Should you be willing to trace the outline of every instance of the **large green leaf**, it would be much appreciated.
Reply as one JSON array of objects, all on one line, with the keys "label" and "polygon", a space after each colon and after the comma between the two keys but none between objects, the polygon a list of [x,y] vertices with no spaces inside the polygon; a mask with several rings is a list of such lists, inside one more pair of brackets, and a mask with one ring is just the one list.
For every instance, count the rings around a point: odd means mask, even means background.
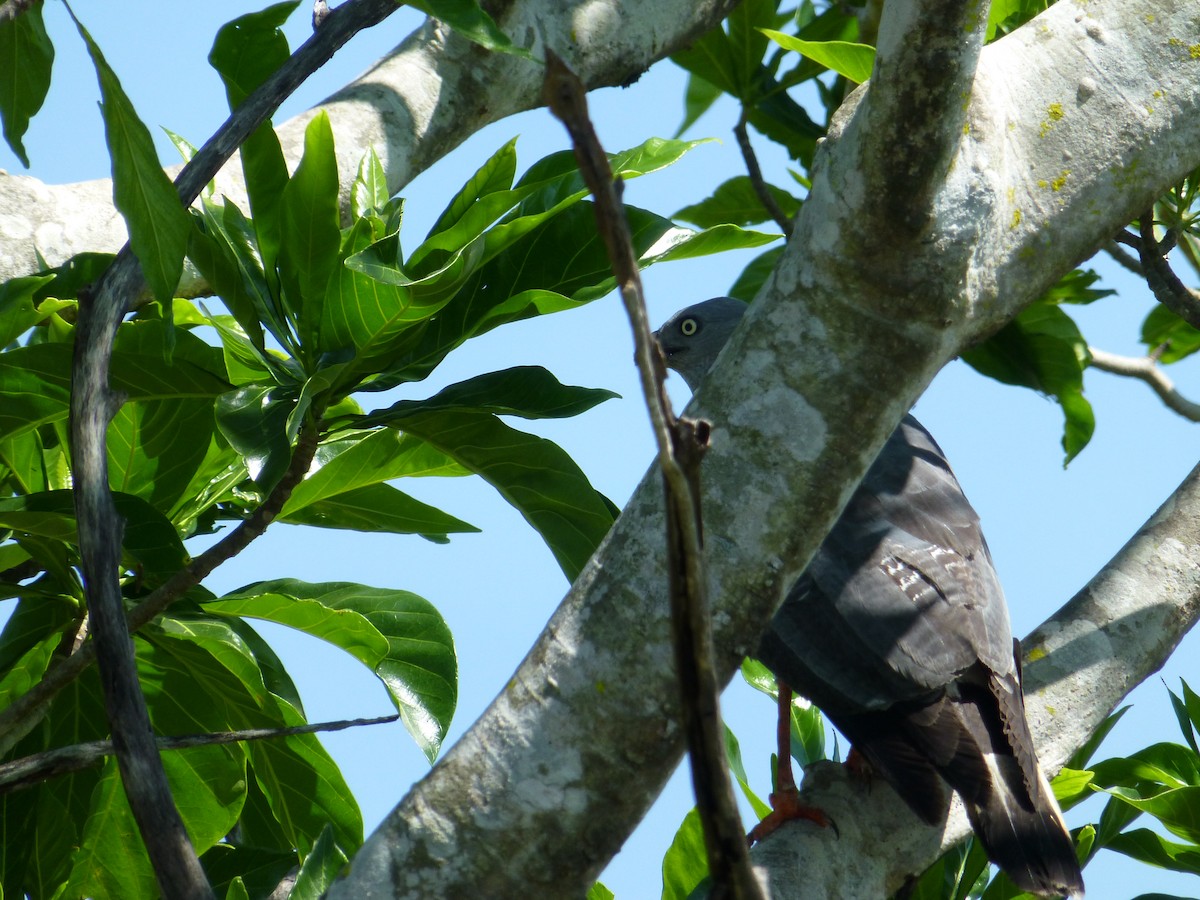
[{"label": "large green leaf", "polygon": [[708,864],[699,810],[692,809],[685,817],[663,859],[662,868],[663,889],[662,900],[688,900],[696,889],[708,876]]},{"label": "large green leaf", "polygon": [[1170,832],[1194,845],[1200,844],[1200,786],[1193,785],[1165,790],[1150,797],[1141,797],[1132,789],[1120,787],[1109,788],[1107,792],[1135,809],[1153,815]]},{"label": "large green leaf", "polygon": [[[747,176],[736,176],[720,184],[709,197],[699,203],[684,207],[673,216],[705,228],[723,224],[746,225],[769,221],[771,216],[754,189],[753,184]],[[799,210],[800,201],[789,193],[773,185],[766,186],[786,216],[791,220]]]},{"label": "large green leaf", "polygon": [[189,218],[179,199],[178,194],[159,163],[151,135],[136,113],[114,72],[84,26],[76,19],[76,25],[87,46],[98,75],[107,142],[112,158],[114,203],[124,219],[130,235],[130,244],[141,265],[144,276],[155,297],[165,302],[172,298],[180,278],[190,230]]},{"label": "large green leaf", "polygon": [[[34,301],[34,294],[43,286],[54,281],[54,275],[37,275],[12,278],[0,285],[0,348],[6,346],[44,318],[47,313],[40,310]],[[48,311],[55,311],[59,305],[52,304],[54,308]]]},{"label": "large green leaf", "polygon": [[[304,719],[291,705],[265,688],[262,666],[250,645],[243,641],[234,625],[213,617],[167,616],[139,634],[150,649],[141,649],[139,663],[153,718],[169,695],[172,708],[186,705],[205,722],[200,731],[303,725]],[[243,825],[251,812],[251,800],[257,796],[255,833],[244,838],[253,844],[262,835],[262,846],[271,847],[265,832],[264,817],[282,842],[306,855],[327,823],[332,823],[339,846],[350,854],[362,843],[362,820],[355,802],[338,769],[314,735],[295,735],[281,739],[249,742],[244,747],[254,782],[242,811]]]},{"label": "large green leaf", "polygon": [[528,50],[514,44],[498,27],[492,18],[481,7],[477,0],[410,0],[409,4],[431,16],[444,22],[461,35],[489,50],[516,55],[531,60],[535,59]]},{"label": "large green leaf", "polygon": [[517,509],[545,541],[569,580],[573,581],[610,528],[615,515],[568,454],[551,441],[513,429],[490,413],[473,410],[450,409],[427,411],[415,411],[396,422],[400,428],[429,442],[493,485],[509,503]]},{"label": "large green leaf", "polygon": [[402,425],[405,418],[416,413],[437,410],[467,410],[487,412],[499,415],[514,415],[529,419],[572,417],[585,412],[600,403],[620,396],[604,389],[563,385],[546,369],[536,366],[521,366],[478,376],[449,386],[426,400],[402,400],[383,410],[375,411],[361,418],[361,425]]},{"label": "large green leaf", "polygon": [[269,491],[278,481],[289,464],[291,456],[291,443],[297,434],[289,428],[289,421],[299,395],[299,385],[256,385],[252,384],[227,393],[218,398],[216,405],[216,422],[222,434],[242,458],[248,472],[262,490]]},{"label": "large green leaf", "polygon": [[[69,408],[70,369],[72,348],[67,343],[47,343],[22,347],[0,354],[0,437],[10,437],[47,424],[65,421]],[[114,351],[110,373],[111,386],[132,401],[153,400],[183,400],[215,397],[230,389],[222,376],[183,358],[165,366],[162,357],[133,352]]]},{"label": "large green leaf", "polygon": [[338,199],[339,185],[332,128],[327,115],[322,110],[309,122],[305,130],[304,153],[294,174],[283,190],[281,212],[281,248],[279,260],[280,279],[303,346],[318,351],[334,349],[315,346],[331,276],[338,265],[341,240]]},{"label": "large green leaf", "polygon": [[239,877],[248,893],[253,898],[267,898],[286,875],[297,866],[296,852],[221,843],[214,846],[201,856],[201,863],[211,885],[218,896],[226,896],[230,886]]},{"label": "large green leaf", "polygon": [[385,208],[390,198],[390,192],[387,185],[386,174],[381,160],[372,145],[360,162],[357,174],[350,191],[351,213],[355,219],[370,215],[379,215]]},{"label": "large green leaf", "polygon": [[446,543],[448,534],[478,532],[476,527],[408,495],[389,485],[376,483],[356,488],[309,504],[280,516],[281,521],[318,527],[402,534],[416,534],[438,543]]},{"label": "large green leaf", "polygon": [[[66,893],[70,895],[116,900],[155,896],[157,884],[131,813],[114,759],[109,761],[102,775],[74,862]],[[245,752],[235,745],[212,745],[161,754],[174,800],[194,845],[200,853],[217,843],[236,823],[245,791]]]},{"label": "large green leaf", "polygon": [[[175,529],[165,517],[142,499],[131,495],[116,493],[113,498],[118,513],[124,521],[123,549],[128,558],[127,565],[139,567],[146,575],[169,575],[185,564],[187,555]],[[57,490],[0,500],[0,528],[7,528],[74,544],[77,536],[73,496],[70,490]]]},{"label": "large green leaf", "polygon": [[322,832],[313,848],[305,858],[295,880],[289,900],[321,900],[347,861],[347,856],[336,846],[331,828],[327,827]]},{"label": "large green leaf", "polygon": [[1073,320],[1054,303],[1039,301],[1026,308],[1018,316],[985,342],[962,353],[963,360],[983,374],[1005,383],[1024,386],[1054,397],[1064,412],[1064,465],[1070,462],[1090,440],[1095,423],[1091,406],[1084,397],[1082,373],[1089,359],[1086,343]]},{"label": "large green leaf", "polygon": [[431,761],[435,758],[452,717],[457,697],[457,666],[452,637],[440,613],[426,600],[409,592],[345,583],[313,584],[288,579],[257,583],[204,606],[211,613],[259,618],[296,628],[344,649],[373,671],[385,685],[408,730]]},{"label": "large green leaf", "polygon": [[298,0],[287,0],[259,11],[240,16],[222,26],[218,31],[208,58],[209,63],[220,75],[225,85],[230,107],[235,108],[285,62],[290,54],[287,40],[281,27],[299,4]]},{"label": "large green leaf", "polygon": [[[234,19],[219,29],[208,60],[223,78],[231,111],[238,106],[288,59],[290,53],[287,40],[280,28],[298,4],[297,0],[290,0]],[[274,268],[279,255],[281,239],[281,198],[288,181],[288,171],[279,142],[269,122],[264,122],[239,148],[250,207],[254,220],[258,246],[271,284],[275,283]]]},{"label": "large green leaf", "polygon": [[30,163],[22,141],[30,120],[42,106],[50,85],[54,48],[43,23],[43,3],[38,0],[26,9],[4,17],[0,24],[0,72],[6,73],[0,80],[0,111],[5,139],[24,166],[29,167]]},{"label": "large green leaf", "polygon": [[736,98],[749,103],[758,99],[759,83],[758,74],[768,42],[757,29],[776,26],[775,3],[770,0],[748,0],[738,5],[728,17],[728,32],[719,27],[712,28],[685,49],[673,55],[672,60],[692,74],[700,77]]},{"label": "large green leaf", "polygon": [[764,29],[763,33],[785,49],[797,52],[855,83],[864,83],[870,78],[875,58],[875,48],[869,45],[842,41],[807,41],[772,29]]},{"label": "large green leaf", "polygon": [[1182,844],[1171,841],[1149,829],[1134,829],[1115,836],[1105,844],[1105,848],[1118,852],[1144,863],[1176,871],[1200,875],[1200,848],[1193,843]]},{"label": "large green leaf", "polygon": [[380,429],[366,432],[359,432],[322,445],[318,450],[310,474],[294,489],[281,513],[285,517],[318,502],[358,488],[401,477],[469,475],[469,471],[440,450],[418,438],[388,429]]}]

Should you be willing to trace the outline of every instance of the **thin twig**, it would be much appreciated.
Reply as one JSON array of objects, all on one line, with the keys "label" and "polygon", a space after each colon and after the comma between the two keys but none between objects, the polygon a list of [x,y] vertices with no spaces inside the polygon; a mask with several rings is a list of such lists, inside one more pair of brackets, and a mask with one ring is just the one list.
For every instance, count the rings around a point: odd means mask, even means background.
[{"label": "thin twig", "polygon": [[[92,741],[38,753],[0,765],[0,795],[8,793],[93,766],[114,752],[112,741]],[[397,713],[388,716],[316,723],[278,728],[264,728],[179,736],[161,736],[156,738],[157,751],[180,750],[196,747],[260,740],[322,732],[331,732],[356,727],[394,722],[400,718]]]},{"label": "thin twig", "polygon": [[1179,394],[1173,382],[1155,362],[1152,357],[1129,357],[1112,354],[1090,346],[1091,366],[1105,372],[1138,379],[1149,385],[1168,408],[1192,422],[1200,422],[1200,404],[1191,401]]},{"label": "thin twig", "polygon": [[603,238],[634,333],[635,357],[657,444],[666,500],[668,559],[675,654],[695,792],[704,830],[715,897],[758,898],[762,895],[752,870],[726,762],[723,727],[719,709],[719,687],[715,672],[703,558],[699,504],[699,464],[708,443],[708,422],[675,418],[665,391],[665,366],[649,329],[640,275],[627,222],[620,200],[620,190],[588,116],[586,94],[581,82],[558,56],[548,49],[543,96],[552,113],[562,121],[571,137],[580,170],[594,198],[598,230]]},{"label": "thin twig", "polygon": [[1140,243],[1139,252],[1145,279],[1157,300],[1193,327],[1200,329],[1200,297],[1184,285],[1167,262],[1164,255],[1167,251],[1154,235],[1153,209],[1148,209],[1139,218]]},{"label": "thin twig", "polygon": [[[1115,262],[1134,274],[1144,278],[1144,270],[1139,259],[1127,251],[1121,246],[1126,242],[1118,238],[1114,238],[1105,244],[1103,248]],[[1124,235],[1123,230],[1120,234]]]},{"label": "thin twig", "polygon": [[746,110],[744,106],[738,122],[733,129],[744,160],[751,183],[756,193],[767,212],[778,225],[785,236],[790,238],[793,230],[793,225],[776,200],[765,181],[748,133]]},{"label": "thin twig", "polygon": [[[91,292],[81,292],[72,371],[70,426],[74,489],[81,567],[104,697],[123,786],[162,892],[167,898],[214,898],[176,807],[154,740],[146,704],[138,682],[134,652],[124,612],[118,573],[123,526],[109,490],[105,442],[107,425],[124,400],[108,386],[108,373],[116,331],[128,308],[145,288],[140,266],[127,244]],[[353,0],[334,13],[314,36],[241,106],[184,169],[176,182],[181,201],[188,206],[238,147],[302,81],[358,30],[380,21],[397,7],[388,0]]]}]

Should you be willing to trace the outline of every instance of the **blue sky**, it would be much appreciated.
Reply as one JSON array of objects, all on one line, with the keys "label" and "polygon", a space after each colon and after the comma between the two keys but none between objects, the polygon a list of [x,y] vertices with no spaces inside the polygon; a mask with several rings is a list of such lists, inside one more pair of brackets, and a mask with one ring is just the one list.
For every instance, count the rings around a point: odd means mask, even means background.
[{"label": "blue sky", "polygon": [[[1062,469],[1059,408],[1031,392],[995,384],[955,361],[942,372],[914,409],[944,448],[981,517],[1011,605],[1014,633],[1024,635],[1077,591],[1174,489],[1200,457],[1200,431],[1163,408],[1143,384],[1092,371],[1085,387],[1098,415],[1095,439],[1068,470]],[[460,703],[449,741],[463,733],[502,687],[568,588],[546,547],[515,511],[478,478],[406,482],[405,490],[482,528],[481,534],[456,536],[444,547],[420,539],[278,526],[205,583],[218,594],[260,579],[289,576],[315,581],[346,580],[416,591],[440,608],[453,630],[460,657]],[[574,312],[499,329],[457,350],[427,382],[408,387],[404,396],[422,397],[465,377],[518,364],[544,365],[565,383],[605,387],[623,395],[574,420],[516,423],[561,443],[607,496],[622,505],[652,460],[652,441],[631,361],[632,344],[620,304],[611,296]],[[156,4],[138,0],[118,7],[87,1],[75,6],[159,142],[164,163],[177,159],[160,128],[169,128],[199,146],[225,117],[224,90],[204,59],[222,20],[253,8],[235,4]],[[49,3],[46,13],[58,53],[51,97],[26,139],[33,175],[51,183],[89,180],[109,173],[94,79],[81,44],[58,3]],[[516,134],[522,166],[568,146],[562,127],[545,112],[535,111],[489,126],[408,187],[404,241],[414,246],[455,189],[498,147]],[[359,664],[314,640],[276,628],[265,629],[293,673],[313,721],[390,713],[384,689]],[[398,724],[327,735],[323,740],[340,763],[372,829],[427,767],[425,759]],[[743,168],[730,132],[736,116],[731,106],[717,106],[687,136],[720,138],[698,148],[670,170],[629,183],[626,201],[667,214],[696,201]],[[682,116],[683,76],[665,63],[628,88],[593,93],[592,110],[602,142],[613,152],[653,136],[671,136]],[[686,772],[681,770],[602,879],[622,898],[658,897],[661,857],[690,803]],[[1090,343],[1113,352],[1138,355],[1137,329],[1152,303],[1144,286],[1101,258],[1095,263],[1119,296],[1074,311]],[[657,266],[645,274],[652,322],[659,322],[680,307],[726,290],[753,253]],[[286,104],[278,121],[316,102],[362,71],[413,28],[418,17],[405,10],[349,44]],[[736,681],[725,696],[724,712],[739,738],[754,787],[766,796],[775,711],[770,701]],[[1086,871],[1091,898],[1128,897],[1148,890],[1197,895],[1195,880],[1142,867],[1104,853]],[[1125,753],[1178,734],[1162,682],[1154,678],[1133,693],[1134,706],[1100,753]],[[1188,638],[1160,675],[1176,690],[1181,676],[1200,687],[1195,638]],[[1200,400],[1200,372],[1188,362],[1171,371],[1185,393]],[[781,155],[767,152],[762,161],[769,180],[790,185]],[[301,9],[287,27],[294,48],[308,33],[308,11]],[[0,166],[17,174],[25,171],[7,148],[0,148]],[[1075,826],[1099,814],[1095,801],[1067,818]],[[672,393],[683,404],[687,388],[676,382]]]}]

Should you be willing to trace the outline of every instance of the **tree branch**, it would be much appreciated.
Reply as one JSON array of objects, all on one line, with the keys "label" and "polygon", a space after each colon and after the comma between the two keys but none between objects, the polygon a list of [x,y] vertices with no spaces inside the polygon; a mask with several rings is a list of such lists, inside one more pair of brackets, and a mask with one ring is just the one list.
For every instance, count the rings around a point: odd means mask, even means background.
[{"label": "tree branch", "polygon": [[[93,741],[46,751],[0,764],[0,796],[56,777],[60,777],[95,765],[115,752],[111,741]],[[338,731],[355,727],[393,722],[399,720],[399,713],[387,716],[334,721],[279,728],[246,729],[236,731],[178,736],[158,736],[156,742],[159,751],[188,749],[193,747],[261,740],[313,733]]]},{"label": "tree branch", "polygon": [[693,782],[716,897],[755,900],[763,896],[750,866],[748,850],[726,761],[724,729],[719,706],[720,685],[715,670],[703,551],[700,506],[700,464],[708,446],[709,422],[676,418],[665,391],[665,364],[649,328],[640,273],[619,189],[588,114],[585,91],[581,82],[552,50],[547,50],[547,68],[544,92],[548,108],[567,128],[582,175],[594,198],[596,218],[634,334],[636,362],[657,445],[667,516],[667,557],[673,643],[684,727],[692,768]]},{"label": "tree branch", "polygon": [[1141,380],[1150,386],[1168,408],[1191,421],[1200,423],[1200,405],[1184,397],[1177,391],[1173,382],[1151,357],[1127,357],[1109,353],[1094,347],[1089,347],[1090,365],[1098,370]]},{"label": "tree branch", "polygon": [[777,223],[786,237],[790,237],[793,229],[793,223],[782,210],[766,184],[748,133],[746,111],[744,106],[738,122],[733,129],[744,160],[753,189],[771,218]]},{"label": "tree branch", "polygon": [[[127,243],[91,291],[80,294],[71,379],[70,430],[73,487],[82,571],[93,639],[109,724],[124,789],[162,893],[169,898],[214,898],[171,794],[137,676],[134,651],[125,617],[119,574],[123,523],[116,510],[109,487],[106,444],[107,426],[124,400],[108,387],[108,373],[115,333],[125,313],[145,286],[140,267]],[[352,0],[330,17],[322,29],[250,97],[184,169],[176,182],[182,203],[189,204],[235,150],[296,86],[356,31],[383,18],[396,7],[387,0]]]},{"label": "tree branch", "polygon": [[1140,245],[1139,252],[1143,274],[1149,287],[1157,300],[1193,327],[1200,328],[1200,297],[1186,287],[1174,272],[1165,258],[1165,242],[1161,246],[1155,237],[1153,208],[1144,211],[1139,218]]},{"label": "tree branch", "polygon": [[[729,678],[840,513],[843,504],[897,422],[939,368],[972,341],[995,330],[1200,162],[1200,98],[1189,53],[1163,53],[1163,34],[1190,34],[1190,10],[1146,0],[1093,0],[1085,10],[1060,3],[983,51],[953,158],[931,202],[934,216],[924,239],[908,242],[904,279],[893,281],[862,234],[888,235],[897,225],[880,199],[906,182],[882,165],[863,168],[863,103],[876,84],[856,92],[839,112],[815,162],[813,184],[779,264],[689,410],[713,421],[713,446],[705,461],[705,542],[719,677]],[[523,663],[487,711],[371,835],[329,897],[473,895],[494,897],[582,895],[657,794],[680,754],[663,571],[662,503],[657,473],[650,473]],[[859,794],[838,819],[842,841],[823,847],[845,890],[853,890],[860,865],[919,867],[923,855],[901,856],[874,831],[872,844],[849,839],[851,824],[881,816],[938,849],[938,837],[886,812],[879,787],[865,803]],[[1080,741],[1109,698],[1047,692],[1057,703],[1056,729],[1077,726],[1059,745]],[[1200,571],[1188,556],[1200,545],[1196,539],[1159,544],[1164,575],[1183,582]],[[1168,649],[1112,643],[1114,652],[1137,655],[1137,667],[1155,666]],[[1050,104],[1081,97],[1044,135],[1040,125]],[[888,2],[881,31],[897,28],[887,17],[913,15],[913,5]],[[1031,719],[1044,729],[1045,709],[1031,697]],[[879,873],[857,896],[882,896]],[[1166,608],[1168,633],[1189,613]],[[807,875],[790,888],[775,880],[778,896],[799,890]],[[1135,83],[1124,76],[1132,67],[1148,75]],[[1073,165],[1061,182],[1062,159]]]},{"label": "tree branch", "polygon": [[[301,158],[305,126],[318,109],[327,111],[338,139],[336,149],[344,212],[349,210],[349,189],[368,146],[376,149],[384,163],[389,193],[393,193],[485,125],[541,104],[542,67],[515,56],[488,52],[430,19],[356,81],[336,92],[319,106],[276,128],[290,168]],[[569,62],[589,88],[628,83],[652,64],[676,51],[722,20],[737,0],[662,0],[653,4],[631,4],[626,0],[589,0],[587,17],[579,17],[579,5],[555,0],[511,0],[490,9],[500,28],[520,42],[544,33],[551,46],[572,48]],[[116,251],[126,240],[124,225],[112,206],[112,183],[106,179],[56,187],[26,176],[0,174],[0,216],[13,216],[26,238],[0,241],[0,280],[40,271],[37,251],[54,267],[80,251]],[[216,192],[246,208],[241,166],[226,166],[216,178]],[[178,296],[197,296],[208,291],[195,272],[188,271]],[[332,14],[316,35],[322,41],[335,18]]]}]

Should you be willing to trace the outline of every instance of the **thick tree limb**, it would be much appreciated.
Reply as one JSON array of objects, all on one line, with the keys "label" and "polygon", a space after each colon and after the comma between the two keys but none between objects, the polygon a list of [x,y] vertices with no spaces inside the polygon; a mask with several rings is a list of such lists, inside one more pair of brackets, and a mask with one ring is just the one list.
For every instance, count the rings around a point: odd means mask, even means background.
[{"label": "thick tree limb", "polygon": [[[486,124],[541,104],[542,66],[510,55],[489,53],[430,19],[362,77],[337,92],[318,107],[329,114],[335,132],[344,210],[348,208],[348,190],[367,147],[374,147],[383,161],[392,193]],[[736,5],[736,0],[663,0],[652,4],[623,0],[590,0],[586,3],[554,0],[506,0],[488,7],[500,27],[517,42],[541,52],[541,35],[564,55],[589,89],[630,82],[654,62],[678,50],[720,20]],[[29,177],[0,173],[0,217],[5,223],[5,240],[0,243],[0,281],[37,271],[36,249],[54,266],[84,250],[117,250],[126,240],[123,223],[112,207],[112,183],[106,179],[57,187]],[[285,158],[293,168],[302,153],[304,129],[315,109],[278,126]],[[231,164],[217,177],[217,191],[247,208],[240,166]],[[206,291],[193,272],[180,289],[180,296],[196,296]]]},{"label": "thick tree limb", "polygon": [[1180,394],[1172,381],[1152,357],[1128,357],[1110,353],[1090,346],[1091,367],[1110,373],[1139,379],[1148,384],[1168,408],[1191,421],[1200,423],[1200,404],[1189,400]]},{"label": "thick tree limb", "polygon": [[[931,198],[932,213],[921,241],[910,241],[902,279],[877,266],[868,235],[909,228],[920,216],[897,223],[880,199],[912,182],[912,172],[859,164],[870,129],[860,110],[866,96],[875,110],[895,104],[886,81],[866,86],[850,99],[819,154],[812,187],[781,262],[695,401],[695,410],[716,423],[705,467],[706,540],[719,670],[728,678],[835,519],[851,490],[904,412],[938,369],[968,343],[998,327],[1200,162],[1200,93],[1189,53],[1192,6],[1151,0],[1094,0],[1085,6],[1059,4],[982,53],[956,150]],[[458,893],[496,897],[581,895],[644,812],[673,768],[683,742],[671,716],[674,693],[662,572],[661,501],[655,472],[642,485],[517,672],[484,715],[371,836],[329,896],[442,896]],[[848,837],[850,821],[888,815],[882,798],[838,818],[843,838],[831,853],[842,883],[854,886],[853,859],[890,869],[897,851]],[[1047,761],[1054,766],[1110,705],[1095,693],[1063,696]],[[896,0],[885,5],[880,43],[899,46],[904,26],[928,7]],[[1107,652],[1133,654],[1142,670],[1157,666],[1168,648],[1115,643]],[[922,115],[961,117],[964,98],[944,90],[944,106],[924,105]],[[1172,550],[1171,578],[1190,577],[1194,563]],[[1036,697],[1030,702],[1035,727],[1048,734]],[[1026,670],[1034,684],[1050,671],[1044,663]],[[1163,49],[1171,35],[1184,42],[1175,53]],[[1170,620],[1175,632],[1186,618],[1181,611]],[[915,868],[931,855],[906,859]],[[941,841],[929,831],[931,854]]]}]

